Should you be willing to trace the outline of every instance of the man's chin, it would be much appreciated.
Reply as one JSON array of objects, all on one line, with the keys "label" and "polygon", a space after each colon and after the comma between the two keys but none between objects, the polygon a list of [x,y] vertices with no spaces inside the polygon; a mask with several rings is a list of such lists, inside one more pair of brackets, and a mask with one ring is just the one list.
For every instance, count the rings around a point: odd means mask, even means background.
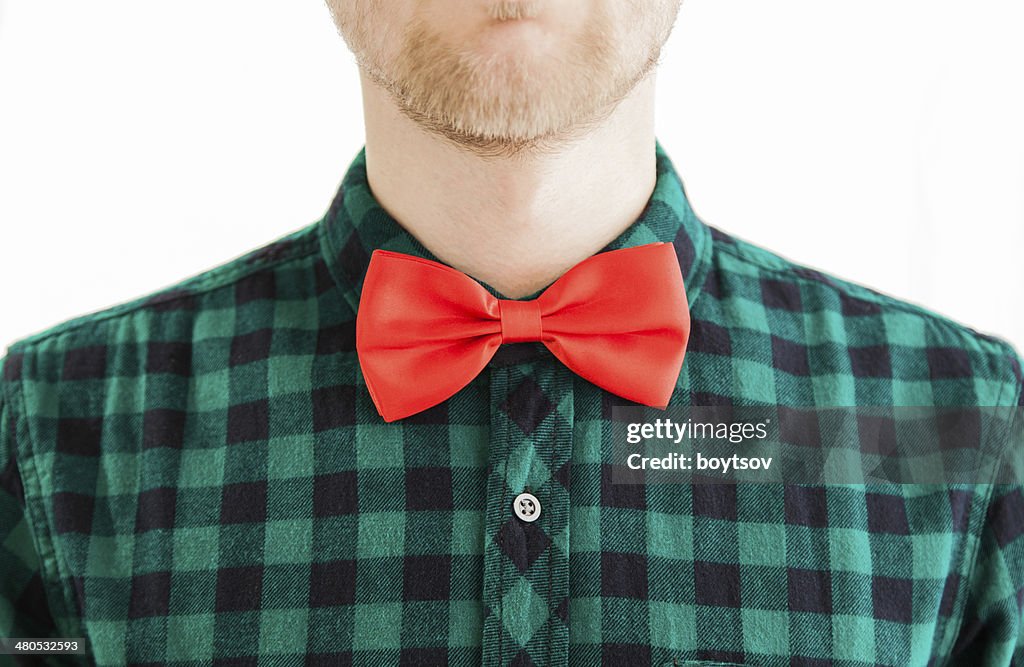
[{"label": "man's chin", "polygon": [[[463,148],[472,149],[474,153],[484,156],[507,157],[528,152],[554,148],[573,134],[571,124],[560,126],[549,119],[540,119],[513,115],[506,123],[492,116],[483,116],[477,112],[462,116],[457,113],[428,113],[412,108],[406,108],[402,111],[423,130],[446,139],[453,144]],[[479,122],[481,117],[486,118],[486,122]]]}]

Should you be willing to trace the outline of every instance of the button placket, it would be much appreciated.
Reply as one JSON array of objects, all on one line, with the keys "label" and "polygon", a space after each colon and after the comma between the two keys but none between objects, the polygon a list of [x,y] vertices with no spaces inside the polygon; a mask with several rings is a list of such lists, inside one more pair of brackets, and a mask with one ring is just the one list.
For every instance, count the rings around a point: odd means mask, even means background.
[{"label": "button placket", "polygon": [[520,664],[565,665],[568,657],[568,627],[567,623],[568,569],[567,538],[569,497],[566,477],[572,446],[572,373],[552,357],[523,363],[491,368],[491,425],[484,561],[484,601],[486,609],[482,641],[483,664],[490,666]]}]

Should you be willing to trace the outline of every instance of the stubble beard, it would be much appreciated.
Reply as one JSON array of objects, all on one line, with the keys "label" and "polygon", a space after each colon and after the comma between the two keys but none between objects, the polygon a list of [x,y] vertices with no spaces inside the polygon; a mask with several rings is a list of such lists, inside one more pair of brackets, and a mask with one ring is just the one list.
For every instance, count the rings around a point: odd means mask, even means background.
[{"label": "stubble beard", "polygon": [[[607,13],[598,9],[582,32],[558,59],[548,64],[527,56],[520,58],[508,53],[484,55],[451,48],[419,18],[410,23],[395,61],[386,69],[366,58],[356,57],[367,76],[387,92],[401,112],[424,130],[480,157],[505,158],[556,151],[602,123],[639,82],[651,73],[660,58],[661,40],[642,45],[643,54],[623,53],[614,38],[614,28]],[[491,8],[500,14],[535,11],[529,4],[512,6],[498,3]]]}]

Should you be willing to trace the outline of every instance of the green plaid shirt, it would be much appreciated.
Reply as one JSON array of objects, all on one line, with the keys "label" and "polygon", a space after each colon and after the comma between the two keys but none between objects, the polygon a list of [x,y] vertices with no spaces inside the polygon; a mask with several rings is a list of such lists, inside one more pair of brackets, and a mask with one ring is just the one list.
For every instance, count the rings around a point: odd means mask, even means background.
[{"label": "green plaid shirt", "polygon": [[[611,408],[624,402],[572,374],[537,343],[506,345],[471,384],[435,408],[388,425],[378,416],[365,387],[354,348],[354,321],[370,252],[380,248],[433,258],[377,204],[368,185],[361,150],[322,221],[157,294],[67,322],[11,345],[4,360],[0,408],[0,636],[88,638],[88,664],[183,665],[757,665],[761,666],[1006,665],[1021,657],[1024,574],[1024,495],[1017,485],[883,486],[612,484],[610,477]],[[709,227],[695,216],[665,150],[656,142],[658,184],[644,212],[607,250],[660,241],[674,243],[686,285],[694,328],[671,405],[894,406],[1015,406],[1021,401],[1021,365],[1009,346],[913,306],[800,266]],[[511,502],[524,489],[539,499],[539,520],[523,522]]]}]

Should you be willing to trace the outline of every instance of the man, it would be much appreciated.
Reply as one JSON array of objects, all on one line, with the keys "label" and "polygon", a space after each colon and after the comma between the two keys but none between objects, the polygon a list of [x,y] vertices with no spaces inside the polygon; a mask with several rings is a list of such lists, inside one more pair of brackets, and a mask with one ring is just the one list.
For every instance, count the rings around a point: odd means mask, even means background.
[{"label": "man", "polygon": [[367,139],[322,221],[167,290],[62,324],[10,346],[3,368],[0,456],[0,636],[83,637],[96,664],[519,665],[1007,665],[1021,657],[1020,594],[1024,586],[1024,497],[1018,484],[948,487],[743,484],[626,484],[613,481],[612,412],[618,406],[1018,406],[1022,382],[1019,359],[1007,345],[910,305],[799,266],[707,226],[693,214],[668,155],[653,133],[654,68],[678,10],[678,0],[329,1],[334,19],[360,64]]}]

